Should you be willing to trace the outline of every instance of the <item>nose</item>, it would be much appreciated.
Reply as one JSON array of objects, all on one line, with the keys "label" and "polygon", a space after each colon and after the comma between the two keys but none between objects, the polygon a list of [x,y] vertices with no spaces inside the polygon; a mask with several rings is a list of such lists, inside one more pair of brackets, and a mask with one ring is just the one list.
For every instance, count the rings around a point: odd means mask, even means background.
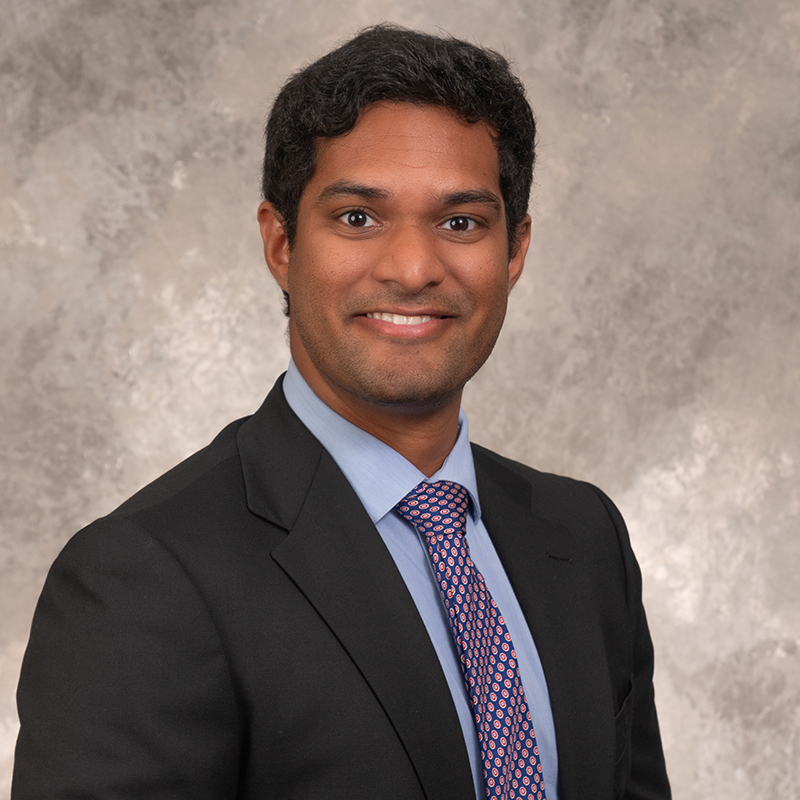
[{"label": "nose", "polygon": [[398,226],[384,239],[385,249],[373,270],[373,277],[380,282],[392,282],[401,286],[410,294],[417,294],[427,287],[441,283],[445,276],[444,264],[437,253],[435,233],[418,224],[404,224]]}]

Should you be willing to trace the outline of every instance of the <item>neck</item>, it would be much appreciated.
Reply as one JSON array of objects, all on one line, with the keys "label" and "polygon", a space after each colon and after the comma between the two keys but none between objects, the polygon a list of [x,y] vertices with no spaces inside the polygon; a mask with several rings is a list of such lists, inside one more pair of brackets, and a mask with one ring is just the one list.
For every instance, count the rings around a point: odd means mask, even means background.
[{"label": "neck", "polygon": [[334,410],[346,419],[382,441],[398,452],[429,478],[439,470],[455,444],[458,436],[458,418],[461,394],[454,402],[433,412],[414,413],[404,410],[397,412],[382,408],[361,408],[354,404],[335,405],[322,398]]},{"label": "neck", "polygon": [[458,434],[458,419],[462,392],[435,407],[411,408],[404,406],[388,406],[371,403],[327,382],[319,373],[300,360],[295,359],[295,364],[303,377],[315,394],[333,410],[353,424],[387,444],[399,453],[429,478],[440,469],[456,442]]}]

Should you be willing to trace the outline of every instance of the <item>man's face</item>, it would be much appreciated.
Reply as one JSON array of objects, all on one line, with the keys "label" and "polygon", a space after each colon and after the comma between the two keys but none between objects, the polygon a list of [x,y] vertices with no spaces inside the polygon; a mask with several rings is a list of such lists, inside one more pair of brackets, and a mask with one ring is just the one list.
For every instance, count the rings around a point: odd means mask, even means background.
[{"label": "man's face", "polygon": [[509,260],[504,206],[499,183],[498,155],[488,127],[483,123],[467,124],[445,109],[401,103],[380,103],[367,108],[349,134],[320,142],[316,170],[301,196],[295,240],[290,249],[268,204],[261,205],[260,216],[270,270],[291,298],[290,340],[293,357],[303,376],[321,398],[341,412],[341,403],[350,409],[365,404],[406,411],[433,409],[460,399],[461,389],[490,354],[504,319],[508,293],[521,272],[529,236],[529,219],[525,220],[520,250]]}]

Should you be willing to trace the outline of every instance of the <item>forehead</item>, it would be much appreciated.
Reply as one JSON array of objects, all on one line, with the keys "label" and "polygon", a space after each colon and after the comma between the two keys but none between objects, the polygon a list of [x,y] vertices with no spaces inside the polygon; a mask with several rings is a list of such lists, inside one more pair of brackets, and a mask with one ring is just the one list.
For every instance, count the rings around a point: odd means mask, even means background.
[{"label": "forehead", "polygon": [[365,108],[353,129],[344,135],[319,141],[315,173],[306,188],[312,197],[333,182],[350,180],[390,191],[416,188],[436,191],[451,191],[465,188],[490,190],[499,194],[499,166],[497,149],[491,128],[484,122],[468,123],[451,111],[438,106],[381,102]]}]

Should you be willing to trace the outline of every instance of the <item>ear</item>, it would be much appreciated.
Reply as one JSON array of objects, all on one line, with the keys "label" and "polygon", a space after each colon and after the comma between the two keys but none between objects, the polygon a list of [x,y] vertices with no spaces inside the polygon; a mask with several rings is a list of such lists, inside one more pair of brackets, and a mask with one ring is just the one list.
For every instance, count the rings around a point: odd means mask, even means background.
[{"label": "ear", "polygon": [[508,287],[509,293],[516,283],[522,272],[531,237],[531,220],[530,215],[526,214],[524,218],[520,223],[517,229],[516,248],[512,254],[509,263],[508,270],[509,278]]},{"label": "ear", "polygon": [[286,235],[282,217],[271,203],[263,201],[258,208],[258,218],[264,249],[265,260],[271,273],[278,284],[283,291],[288,291],[289,243]]}]

